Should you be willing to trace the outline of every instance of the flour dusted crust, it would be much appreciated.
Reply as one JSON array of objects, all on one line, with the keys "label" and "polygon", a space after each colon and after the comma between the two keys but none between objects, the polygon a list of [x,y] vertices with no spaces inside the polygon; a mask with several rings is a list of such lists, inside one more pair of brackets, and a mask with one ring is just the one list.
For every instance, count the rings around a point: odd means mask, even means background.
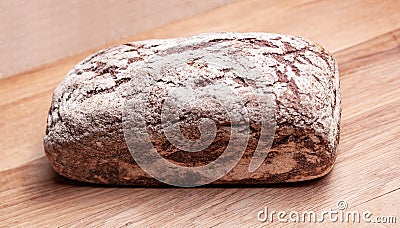
[{"label": "flour dusted crust", "polygon": [[[132,78],[145,61],[155,53],[177,53],[196,49],[200,54],[204,47],[218,44],[231,45],[239,48],[248,59],[264,74],[276,98],[276,116],[277,126],[273,144],[266,160],[255,172],[249,173],[248,167],[260,133],[260,122],[250,120],[251,128],[249,143],[244,155],[233,170],[213,184],[257,184],[300,181],[316,178],[327,174],[334,165],[339,139],[340,117],[340,100],[338,67],[333,57],[318,45],[300,37],[263,33],[212,33],[174,39],[139,41],[116,46],[102,50],[87,58],[73,68],[54,92],[52,103],[49,113],[44,145],[46,154],[56,172],[71,179],[93,183],[132,185],[157,185],[162,184],[146,174],[134,161],[125,142],[122,123],[122,115]],[[216,139],[210,147],[198,153],[188,153],[173,147],[160,132],[157,122],[152,123],[152,142],[163,157],[177,164],[188,166],[199,166],[215,160],[223,151],[229,141],[228,129],[217,122],[218,130]],[[219,75],[219,80],[227,80],[227,75],[233,73],[226,69],[208,68],[206,63],[190,63],[197,71],[208,70],[208,74]],[[187,117],[186,122],[186,133],[188,137],[198,137],[194,117]],[[219,114],[217,105],[210,107],[201,103],[196,105],[200,112]],[[159,87],[167,89],[174,80],[160,80]],[[238,90],[249,85],[239,79],[235,84]],[[160,95],[155,94],[151,102],[160,105],[162,101],[155,98]],[[161,115],[154,109],[149,108],[148,114]],[[224,121],[225,116],[221,113],[220,120]],[[251,97],[244,97],[251,103]]]}]

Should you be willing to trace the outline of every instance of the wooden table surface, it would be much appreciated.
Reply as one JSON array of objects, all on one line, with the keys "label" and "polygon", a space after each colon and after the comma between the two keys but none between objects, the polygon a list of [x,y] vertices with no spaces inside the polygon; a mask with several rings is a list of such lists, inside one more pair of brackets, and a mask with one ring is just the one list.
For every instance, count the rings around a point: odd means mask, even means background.
[{"label": "wooden table surface", "polygon": [[[235,2],[194,17],[124,39],[116,43],[143,39],[175,37],[203,32],[222,31],[260,31],[304,36],[325,46],[338,60],[340,72],[342,104],[341,138],[336,165],[329,175],[317,180],[293,184],[271,185],[252,187],[215,187],[209,186],[198,188],[137,188],[96,186],[73,182],[59,176],[51,169],[43,151],[42,139],[45,131],[46,120],[53,90],[60,82],[71,67],[90,53],[73,56],[35,70],[0,81],[0,226],[42,227],[47,226],[142,226],[224,226],[241,225],[252,226],[271,225],[271,221],[263,223],[257,220],[257,213],[266,207],[270,210],[291,212],[338,210],[337,202],[344,199],[348,204],[348,210],[373,213],[372,219],[378,216],[397,216],[396,226],[400,224],[400,48],[400,1],[378,0],[323,1],[307,0],[295,1],[245,0]],[[324,226],[379,225],[362,222],[357,224],[325,221],[316,225]],[[272,224],[280,226],[293,225],[292,223],[281,223],[275,218]],[[298,223],[307,226],[311,224]]]}]

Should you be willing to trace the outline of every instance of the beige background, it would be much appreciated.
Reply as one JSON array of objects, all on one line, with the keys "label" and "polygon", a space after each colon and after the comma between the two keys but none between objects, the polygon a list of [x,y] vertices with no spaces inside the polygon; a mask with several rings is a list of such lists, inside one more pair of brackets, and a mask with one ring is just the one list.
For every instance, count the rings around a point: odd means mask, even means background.
[{"label": "beige background", "polygon": [[0,78],[6,77],[26,71],[44,64],[92,49],[122,38],[209,10],[233,1],[234,0],[121,0],[117,1],[109,0],[96,1],[92,0],[65,1],[59,0],[37,0],[33,1],[15,0],[2,0],[0,6]]}]

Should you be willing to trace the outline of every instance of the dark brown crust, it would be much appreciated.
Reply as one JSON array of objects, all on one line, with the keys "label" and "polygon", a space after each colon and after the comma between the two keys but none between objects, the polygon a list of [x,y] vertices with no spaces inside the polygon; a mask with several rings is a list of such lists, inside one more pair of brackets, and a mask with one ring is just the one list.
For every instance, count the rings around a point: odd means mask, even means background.
[{"label": "dark brown crust", "polygon": [[[260,56],[276,60],[275,66],[269,66],[275,69],[276,77],[271,86],[276,97],[277,127],[272,147],[266,160],[256,172],[249,173],[247,168],[258,142],[260,125],[257,121],[250,122],[251,130],[248,147],[238,165],[224,177],[214,182],[216,184],[260,184],[298,181],[311,179],[322,176],[329,172],[334,163],[339,139],[340,117],[340,107],[338,69],[335,61],[324,49],[302,38],[287,36],[253,33],[255,34],[223,34],[201,35],[195,38],[204,41],[193,44],[162,50],[166,54],[183,52],[188,49],[195,50],[218,43],[233,43],[242,47],[244,52],[250,49],[260,49]],[[95,54],[76,66],[54,93],[52,105],[49,112],[48,124],[44,141],[45,152],[53,167],[58,173],[71,179],[93,183],[132,185],[158,185],[162,184],[142,171],[136,164],[129,151],[124,138],[122,123],[122,103],[126,98],[123,93],[134,75],[135,65],[143,61],[150,52],[158,52],[165,42],[155,41],[132,43],[106,49]],[[162,156],[174,163],[186,166],[197,166],[204,165],[216,159],[222,152],[229,141],[226,127],[228,123],[219,124],[216,138],[209,148],[197,153],[188,153],[173,147],[164,136],[156,130],[152,132],[153,143]],[[195,125],[188,126],[198,120],[192,115],[190,120],[186,119],[186,136],[194,138],[199,137]],[[233,81],[242,87],[253,86],[238,77]],[[299,84],[299,80],[312,80],[311,89]],[[117,55],[120,59],[118,64],[111,62]],[[109,103],[99,107],[99,99]],[[316,88],[324,88],[321,94],[316,93]],[[230,69],[220,69],[224,76]],[[165,86],[174,81],[160,81]],[[157,128],[159,121],[150,124]],[[306,99],[310,99],[310,103],[301,103]],[[332,113],[324,113],[325,109]]]}]

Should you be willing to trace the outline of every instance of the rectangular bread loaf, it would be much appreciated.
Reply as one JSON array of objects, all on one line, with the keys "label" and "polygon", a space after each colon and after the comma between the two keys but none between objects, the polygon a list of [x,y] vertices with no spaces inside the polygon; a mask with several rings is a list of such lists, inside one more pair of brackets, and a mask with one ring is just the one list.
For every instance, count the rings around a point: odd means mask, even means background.
[{"label": "rectangular bread loaf", "polygon": [[[340,106],[338,67],[333,57],[320,46],[300,37],[263,33],[213,33],[173,39],[139,41],[111,47],[100,51],[87,58],[73,68],[55,91],[49,113],[44,144],[46,154],[54,170],[64,176],[75,180],[93,183],[128,185],[159,185],[165,183],[180,186],[195,186],[209,183],[218,184],[258,184],[301,181],[320,177],[328,173],[334,165],[339,138]],[[262,96],[267,97],[266,105],[262,105]],[[222,156],[225,151],[232,151],[230,155]]]}]

